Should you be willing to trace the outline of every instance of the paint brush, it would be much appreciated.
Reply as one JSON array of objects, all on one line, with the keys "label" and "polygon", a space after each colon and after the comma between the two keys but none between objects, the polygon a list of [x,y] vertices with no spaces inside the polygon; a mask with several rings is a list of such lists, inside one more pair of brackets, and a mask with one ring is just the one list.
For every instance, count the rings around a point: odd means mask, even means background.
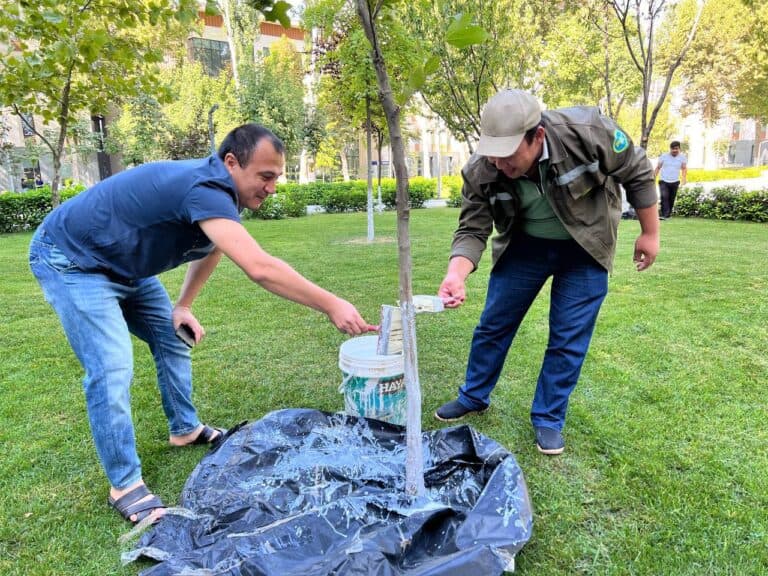
[{"label": "paint brush", "polygon": [[398,354],[402,352],[403,348],[403,344],[402,321],[400,308],[396,306],[386,305],[382,305],[376,354],[383,355]]},{"label": "paint brush", "polygon": [[[382,305],[377,346],[377,354],[384,355],[402,353],[403,347],[402,314],[399,306]],[[440,297],[428,295],[415,295],[413,299],[414,313],[437,313],[445,310],[444,303]]]},{"label": "paint brush", "polygon": [[444,311],[445,307],[442,299],[438,296],[424,295],[414,295],[413,300],[414,310],[416,314],[424,312],[436,313]]}]

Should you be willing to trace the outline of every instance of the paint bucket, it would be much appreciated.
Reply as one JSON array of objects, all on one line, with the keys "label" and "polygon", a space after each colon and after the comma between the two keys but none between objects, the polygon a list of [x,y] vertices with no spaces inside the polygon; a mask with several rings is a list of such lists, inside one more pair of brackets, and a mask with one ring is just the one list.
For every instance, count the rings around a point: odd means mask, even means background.
[{"label": "paint bucket", "polygon": [[352,415],[376,419],[400,425],[406,425],[407,400],[404,382],[404,363],[402,354],[384,355],[376,354],[378,336],[362,336],[348,340],[342,344],[339,353],[339,367],[344,375],[339,391],[344,393],[345,403],[345,412]]}]

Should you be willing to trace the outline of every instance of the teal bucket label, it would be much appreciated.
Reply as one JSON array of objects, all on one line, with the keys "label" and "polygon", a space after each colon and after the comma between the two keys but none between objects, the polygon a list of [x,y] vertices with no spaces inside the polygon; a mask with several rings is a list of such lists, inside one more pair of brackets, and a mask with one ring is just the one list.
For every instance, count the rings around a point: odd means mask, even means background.
[{"label": "teal bucket label", "polygon": [[373,377],[356,376],[343,372],[344,379],[342,385],[345,402],[345,412],[352,415],[380,420],[399,425],[405,425],[407,413],[407,399],[403,374],[377,378]]}]

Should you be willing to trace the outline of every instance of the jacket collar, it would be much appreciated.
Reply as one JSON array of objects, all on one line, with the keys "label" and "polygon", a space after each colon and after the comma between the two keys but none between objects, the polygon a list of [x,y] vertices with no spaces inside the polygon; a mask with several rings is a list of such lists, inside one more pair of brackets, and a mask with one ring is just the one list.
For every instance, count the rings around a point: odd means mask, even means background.
[{"label": "jacket collar", "polygon": [[545,139],[546,139],[549,152],[549,159],[550,165],[559,164],[568,158],[568,154],[551,121],[546,111],[542,114],[545,130]]}]

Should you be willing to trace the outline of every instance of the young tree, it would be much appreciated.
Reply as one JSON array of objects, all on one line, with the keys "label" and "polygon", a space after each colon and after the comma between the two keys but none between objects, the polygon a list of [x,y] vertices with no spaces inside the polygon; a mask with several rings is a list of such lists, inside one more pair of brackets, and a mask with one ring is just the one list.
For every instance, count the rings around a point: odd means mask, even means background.
[{"label": "young tree", "polygon": [[[55,207],[61,201],[58,192],[62,159],[73,119],[82,113],[107,114],[109,106],[131,96],[155,92],[158,82],[157,64],[163,58],[158,43],[146,43],[140,31],[151,28],[160,39],[174,21],[191,25],[197,15],[197,1],[185,0],[164,4],[142,0],[128,4],[122,0],[83,0],[63,3],[52,0],[38,0],[34,3],[11,0],[0,0],[0,74],[4,80],[0,84],[0,104],[11,108],[45,145],[53,158],[52,202]],[[41,127],[27,121],[30,115],[40,116],[45,124]],[[54,137],[46,135],[45,127],[55,127]]]},{"label": "young tree", "polygon": [[[373,183],[371,170],[373,143],[375,138],[378,151],[377,173],[380,191],[382,172],[382,149],[388,139],[386,118],[380,100],[377,95],[376,76],[371,62],[370,45],[358,21],[354,4],[348,0],[315,0],[308,3],[303,15],[305,25],[322,30],[322,36],[315,48],[318,69],[321,76],[319,102],[327,104],[328,116],[336,118],[356,129],[365,130],[367,145],[366,173],[368,181],[368,242],[374,241],[374,206]],[[402,92],[407,73],[416,64],[412,41],[400,22],[392,20],[383,31],[382,48],[393,71],[392,80],[396,91]]]},{"label": "young tree", "polygon": [[[418,367],[412,287],[412,264],[410,247],[409,224],[410,217],[407,167],[404,141],[400,123],[402,106],[413,93],[421,88],[428,75],[436,71],[435,57],[431,55],[421,65],[409,70],[408,82],[404,93],[395,93],[390,82],[390,74],[381,45],[386,36],[383,32],[401,19],[387,0],[356,0],[357,13],[371,47],[371,57],[376,76],[380,99],[385,113],[392,150],[392,157],[396,178],[396,197],[400,288],[399,292],[402,321],[404,365],[404,377],[407,394],[407,420],[406,493],[412,497],[420,497],[424,495],[423,460],[421,438],[421,393],[418,375]],[[468,47],[485,40],[487,34],[472,22],[471,18],[455,17],[449,29],[453,35],[447,40],[455,46]],[[418,54],[423,52],[415,45],[411,49]]]},{"label": "young tree", "polygon": [[382,2],[374,1],[373,6],[369,5],[369,0],[356,0],[358,16],[371,46],[372,59],[376,74],[380,97],[386,115],[393,155],[392,159],[397,180],[398,243],[401,308],[404,312],[402,319],[404,366],[404,376],[407,395],[407,422],[406,493],[414,498],[424,495],[423,460],[421,441],[421,393],[418,376],[412,285],[409,227],[410,210],[408,204],[408,177],[404,142],[400,126],[400,110],[391,87],[385,62],[381,49],[377,21],[383,6]]}]

